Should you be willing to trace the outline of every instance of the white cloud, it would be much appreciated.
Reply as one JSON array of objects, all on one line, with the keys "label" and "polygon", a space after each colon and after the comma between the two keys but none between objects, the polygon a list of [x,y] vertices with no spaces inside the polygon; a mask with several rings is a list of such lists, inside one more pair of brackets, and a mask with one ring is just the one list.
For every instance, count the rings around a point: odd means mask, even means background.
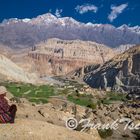
[{"label": "white cloud", "polygon": [[81,5],[79,5],[75,8],[77,12],[80,12],[78,13],[82,14],[86,13],[90,11],[96,13],[98,11],[98,7],[97,7],[94,5],[89,4],[85,4],[83,5],[79,6]]},{"label": "white cloud", "polygon": [[114,6],[114,5],[111,6],[111,10],[112,10],[108,17],[108,18],[110,21],[111,22],[112,22],[117,18],[119,14],[121,14],[124,10],[125,9],[127,8],[128,4],[126,3],[127,4],[122,4],[118,6]]},{"label": "white cloud", "polygon": [[61,9],[56,9],[55,13],[56,17],[59,17],[57,18],[61,17],[61,13],[64,11]]}]

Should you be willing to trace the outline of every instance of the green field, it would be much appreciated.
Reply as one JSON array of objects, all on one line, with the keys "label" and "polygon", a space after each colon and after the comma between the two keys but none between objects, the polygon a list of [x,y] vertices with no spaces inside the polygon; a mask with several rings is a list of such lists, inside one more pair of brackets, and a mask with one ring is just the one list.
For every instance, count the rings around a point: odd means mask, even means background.
[{"label": "green field", "polygon": [[67,99],[72,102],[79,105],[88,107],[94,109],[98,106],[97,105],[101,104],[105,104],[108,105],[118,101],[126,101],[126,95],[118,93],[108,92],[107,92],[105,96],[101,99],[98,99],[92,96],[93,95],[88,95],[84,94],[82,95],[74,93],[72,94],[67,96]]},{"label": "green field", "polygon": [[55,88],[52,86],[46,85],[36,86],[31,84],[17,83],[1,83],[0,85],[2,85],[6,87],[8,91],[12,93],[15,97],[24,98],[28,99],[29,101],[38,103],[42,102],[43,103],[47,103],[49,97],[52,96],[56,95]]},{"label": "green field", "polygon": [[[97,99],[91,95],[87,95],[86,93],[81,95],[81,94],[75,92],[74,87],[76,87],[79,91],[82,86],[83,85],[79,85],[76,83],[71,83],[69,84],[73,86],[71,87],[69,86],[64,88],[60,88],[56,86],[44,85],[36,86],[36,85],[20,83],[4,82],[2,83],[0,83],[0,85],[2,85],[6,87],[8,91],[12,93],[16,98],[25,98],[32,102],[39,103],[46,103],[48,102],[48,98],[52,96],[63,96],[67,97],[67,100],[79,105],[89,107],[93,109],[95,109],[97,105],[101,103],[104,104],[112,104],[112,102],[117,101],[124,101],[126,100],[125,95],[111,92],[106,93],[106,95],[101,99]],[[76,84],[76,86],[73,85]]]},{"label": "green field", "polygon": [[105,104],[112,104],[112,102],[119,101],[126,101],[127,99],[126,100],[126,95],[125,94],[110,92],[109,91],[106,95],[106,96],[103,100],[102,98],[102,103]]},{"label": "green field", "polygon": [[68,100],[76,104],[83,106],[89,107],[93,109],[97,108],[96,107],[96,103],[92,100],[94,99],[92,95],[85,95],[87,94],[83,95],[77,94],[71,94],[73,95],[69,95],[67,98]]}]

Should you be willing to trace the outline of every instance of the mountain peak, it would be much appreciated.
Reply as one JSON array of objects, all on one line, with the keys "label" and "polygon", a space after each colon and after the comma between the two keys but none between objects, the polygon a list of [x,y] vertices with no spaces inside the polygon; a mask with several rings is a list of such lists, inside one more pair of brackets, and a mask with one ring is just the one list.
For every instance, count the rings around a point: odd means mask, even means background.
[{"label": "mountain peak", "polygon": [[127,29],[131,31],[132,32],[136,32],[134,33],[140,34],[140,26],[137,25],[132,27],[125,24],[121,25],[123,26],[118,27],[118,29],[123,30],[127,30]]},{"label": "mountain peak", "polygon": [[65,17],[57,19],[61,22],[65,23],[65,25],[74,25],[72,24],[76,25],[79,25],[81,23],[77,21],[71,17]]},{"label": "mountain peak", "polygon": [[49,18],[50,19],[57,19],[57,17],[50,13],[48,13],[41,15],[37,16],[37,18],[45,19]]}]

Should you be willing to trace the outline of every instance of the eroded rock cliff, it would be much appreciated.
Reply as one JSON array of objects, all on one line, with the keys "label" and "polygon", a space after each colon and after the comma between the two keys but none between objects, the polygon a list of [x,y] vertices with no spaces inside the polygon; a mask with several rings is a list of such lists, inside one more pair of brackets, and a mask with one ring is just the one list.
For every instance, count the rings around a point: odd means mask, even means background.
[{"label": "eroded rock cliff", "polygon": [[118,91],[128,91],[134,89],[140,89],[140,46],[136,46],[123,53],[116,56],[112,59],[102,65],[96,69],[92,71],[90,71],[90,73],[85,74],[83,80],[92,87],[95,88],[100,88],[105,89],[109,88]]},{"label": "eroded rock cliff", "polygon": [[45,74],[54,75],[64,75],[80,67],[90,64],[101,64],[113,57],[115,54],[115,52],[111,49],[106,46],[92,42],[76,40],[69,41],[56,39],[51,39],[46,42],[43,42],[33,47],[31,52],[29,52],[29,57],[35,62],[37,70],[41,75],[42,76],[47,75]]}]

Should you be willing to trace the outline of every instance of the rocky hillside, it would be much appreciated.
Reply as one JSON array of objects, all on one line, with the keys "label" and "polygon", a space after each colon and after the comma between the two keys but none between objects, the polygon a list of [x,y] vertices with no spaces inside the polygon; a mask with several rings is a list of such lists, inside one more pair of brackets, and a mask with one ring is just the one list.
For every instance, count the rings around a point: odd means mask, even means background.
[{"label": "rocky hillside", "polygon": [[111,47],[116,47],[123,44],[123,45],[128,44],[139,44],[140,42],[140,27],[138,26],[133,27],[129,27],[126,25],[124,25],[118,28],[108,24],[98,24],[86,23],[88,24],[81,23],[77,21],[70,17],[58,18],[53,15],[49,13],[47,14],[41,15],[35,18],[31,19],[11,19],[3,21],[0,25],[0,43],[7,45],[14,48],[23,48],[35,45],[35,44],[48,39],[49,38],[58,38],[66,40],[74,40],[78,39],[86,41],[93,41],[99,43],[104,44]]},{"label": "rocky hillside", "polygon": [[118,54],[122,53],[135,46],[134,44],[128,44],[124,45],[121,45],[113,50],[117,52],[115,53],[120,53]]},{"label": "rocky hillside", "polygon": [[3,80],[11,80],[23,82],[29,83],[33,83],[36,82],[37,78],[37,76],[33,74],[29,73],[28,73],[14,63],[9,59],[4,56],[0,54],[0,79]]},{"label": "rocky hillside", "polygon": [[122,92],[127,91],[134,89],[140,89],[140,46],[135,46],[127,51],[114,57],[114,58],[108,61],[102,65],[92,65],[79,69],[71,74],[76,78],[77,77],[83,77],[83,80],[92,87],[95,88],[108,89],[112,89],[116,91]]},{"label": "rocky hillside", "polygon": [[52,75],[64,75],[68,73],[73,70],[86,65],[96,63],[94,64],[100,63],[102,64],[103,63],[111,58],[115,55],[115,52],[111,49],[104,45],[95,43],[94,42],[75,40],[71,41],[56,39],[49,39],[48,41],[40,43],[32,48],[32,51],[29,52],[29,56],[31,59],[35,64],[37,71],[43,76],[47,74]]},{"label": "rocky hillside", "polygon": [[[74,116],[72,113],[72,110],[74,106],[74,104],[70,104],[70,102],[67,106],[66,104],[67,110],[65,111],[60,107],[64,105],[66,101],[61,100],[56,102],[57,105],[50,103],[42,105],[40,103],[39,105],[30,103],[29,101],[23,98],[17,99],[19,100],[14,100],[14,98],[11,98],[12,101],[10,101],[11,105],[13,103],[17,105],[17,110],[15,122],[14,124],[0,124],[0,139],[3,140],[54,140],[59,140],[57,139],[63,140],[67,140],[71,139],[76,140],[90,140],[92,139],[97,140],[101,140],[97,130],[93,129],[88,132],[89,133],[84,132],[80,132],[68,129],[65,124],[67,119]],[[77,106],[78,109],[82,109],[78,111],[79,115],[80,113],[82,114],[80,111],[85,111],[86,108],[81,107]]]},{"label": "rocky hillside", "polygon": [[[115,100],[113,103],[113,97],[119,97],[123,94],[118,95],[118,94],[113,95],[108,93],[106,99],[104,96],[106,95],[105,91],[98,91],[96,90],[93,96],[89,95],[89,91],[83,93],[86,95],[81,94],[77,95],[71,92],[75,97],[76,95],[76,100],[80,99],[81,97],[85,99],[89,97],[88,103],[92,101],[92,104],[89,106],[81,106],[76,104],[69,101],[65,98],[61,96],[54,96],[48,99],[48,103],[44,104],[38,104],[29,102],[27,99],[14,97],[9,91],[8,95],[11,95],[10,100],[10,104],[17,104],[17,110],[15,122],[14,124],[3,124],[5,125],[0,124],[0,139],[5,140],[46,140],[59,140],[57,139],[66,140],[72,139],[75,140],[100,140],[103,138],[109,140],[123,140],[127,137],[128,140],[132,140],[139,139],[139,134],[137,137],[133,130],[127,128],[124,131],[124,127],[128,124],[123,122],[119,123],[119,120],[123,119],[124,117],[128,119],[128,118],[132,120],[134,124],[138,124],[140,120],[139,112],[140,114],[139,102],[135,103],[123,102],[119,99],[119,101]],[[66,126],[66,122],[69,118],[75,118],[77,121],[77,127],[74,132],[74,130],[69,130]],[[83,119],[87,119],[91,121],[89,122],[85,121],[85,123],[80,122]],[[112,101],[108,104],[105,104],[105,100],[109,100]],[[114,122],[118,126],[118,130],[113,130],[115,129]],[[111,131],[105,130],[109,127],[111,127]],[[97,103],[97,95],[100,104]],[[84,126],[88,126],[81,132]],[[19,89],[19,86],[16,86],[15,89]],[[101,128],[97,125],[102,124]],[[99,130],[95,129],[94,127],[99,128]],[[40,89],[35,90],[37,96],[38,96],[36,91]],[[39,96],[42,96],[40,91]],[[104,130],[100,129],[104,127]],[[32,94],[28,92],[27,94]],[[99,99],[99,95],[101,95]]]}]

